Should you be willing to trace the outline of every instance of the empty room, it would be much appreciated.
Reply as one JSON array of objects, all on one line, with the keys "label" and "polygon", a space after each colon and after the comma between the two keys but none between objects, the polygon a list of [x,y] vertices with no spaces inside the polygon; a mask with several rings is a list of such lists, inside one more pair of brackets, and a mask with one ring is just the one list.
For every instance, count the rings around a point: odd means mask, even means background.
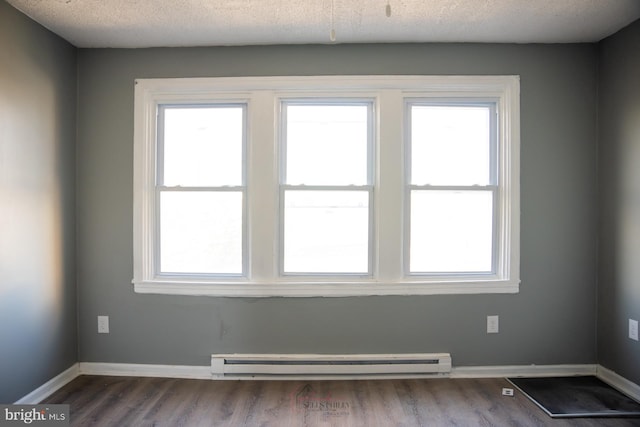
[{"label": "empty room", "polygon": [[640,425],[640,6],[637,0],[466,0],[171,0],[0,0],[0,425],[205,426],[437,426]]}]

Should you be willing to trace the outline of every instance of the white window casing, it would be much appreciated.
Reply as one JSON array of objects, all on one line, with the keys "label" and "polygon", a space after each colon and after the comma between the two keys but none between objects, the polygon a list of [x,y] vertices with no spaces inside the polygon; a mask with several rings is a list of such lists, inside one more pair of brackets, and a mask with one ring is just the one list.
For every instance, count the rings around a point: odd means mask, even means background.
[{"label": "white window casing", "polygon": [[[312,76],[308,77],[271,77],[140,79],[135,82],[133,239],[133,286],[137,293],[247,297],[285,296],[290,297],[512,293],[518,292],[520,280],[519,155],[520,136],[519,121],[519,76]],[[360,275],[330,274],[282,274],[281,204],[282,166],[281,109],[284,102],[303,100],[356,100],[370,103],[373,114],[370,182],[365,186],[370,193],[369,273]],[[407,167],[408,138],[406,112],[408,103],[417,102],[429,103],[433,100],[471,103],[490,101],[495,107],[495,182],[490,186],[495,196],[493,256],[492,271],[479,274],[416,274],[408,272],[408,195]],[[158,111],[165,105],[192,105],[206,104],[244,105],[246,109],[245,166],[243,230],[243,273],[238,275],[160,274],[158,257],[159,237],[157,218]]]}]

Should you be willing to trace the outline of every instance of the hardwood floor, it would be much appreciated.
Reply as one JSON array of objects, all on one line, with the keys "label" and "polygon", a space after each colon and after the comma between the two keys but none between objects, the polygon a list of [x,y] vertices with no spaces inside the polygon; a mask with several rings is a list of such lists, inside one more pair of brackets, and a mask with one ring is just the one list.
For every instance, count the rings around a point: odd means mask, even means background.
[{"label": "hardwood floor", "polygon": [[640,419],[597,419],[591,418],[553,420],[516,390],[513,397],[501,396],[502,387],[512,387],[505,379],[438,379],[331,381],[224,381],[127,377],[80,376],[42,402],[70,404],[72,426],[271,426],[364,426],[368,427],[411,426],[640,426]]}]

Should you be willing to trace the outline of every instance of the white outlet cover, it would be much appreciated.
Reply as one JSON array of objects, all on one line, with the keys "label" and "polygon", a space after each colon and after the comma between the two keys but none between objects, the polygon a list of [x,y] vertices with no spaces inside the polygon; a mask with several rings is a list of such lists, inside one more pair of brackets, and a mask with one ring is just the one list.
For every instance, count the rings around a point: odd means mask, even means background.
[{"label": "white outlet cover", "polygon": [[98,326],[98,333],[109,333],[109,317],[107,316],[98,316],[97,320]]},{"label": "white outlet cover", "polygon": [[487,333],[498,333],[499,331],[499,316],[497,315],[490,315],[492,316],[487,316]]},{"label": "white outlet cover", "polygon": [[638,322],[637,320],[629,319],[629,338],[633,340],[638,341],[639,340],[638,333]]}]

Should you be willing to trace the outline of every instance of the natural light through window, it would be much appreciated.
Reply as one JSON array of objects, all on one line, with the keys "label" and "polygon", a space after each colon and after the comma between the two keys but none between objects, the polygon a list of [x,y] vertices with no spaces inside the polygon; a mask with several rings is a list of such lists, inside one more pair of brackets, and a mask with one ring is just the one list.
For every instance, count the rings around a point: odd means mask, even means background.
[{"label": "natural light through window", "polygon": [[443,273],[494,273],[494,205],[497,175],[495,169],[497,152],[495,104],[469,102],[461,104],[456,100],[432,104],[416,101],[408,104],[410,117],[410,220],[409,271],[414,274]]},{"label": "natural light through window", "polygon": [[243,170],[244,106],[195,106],[164,106],[159,111],[158,142],[158,159],[159,225],[160,245],[159,274],[217,274],[241,275],[243,271]]},{"label": "natural light through window", "polygon": [[510,293],[519,292],[519,78],[515,76],[296,76],[284,77],[138,79],[135,86],[133,282],[136,292],[145,293],[239,297],[291,297]]},{"label": "natural light through window", "polygon": [[282,193],[284,207],[283,214],[283,273],[288,274],[369,274],[369,225],[371,188],[369,184],[370,171],[371,105],[329,101],[318,104],[289,101],[283,103],[282,130],[282,149],[285,154],[281,172],[283,180]]}]

